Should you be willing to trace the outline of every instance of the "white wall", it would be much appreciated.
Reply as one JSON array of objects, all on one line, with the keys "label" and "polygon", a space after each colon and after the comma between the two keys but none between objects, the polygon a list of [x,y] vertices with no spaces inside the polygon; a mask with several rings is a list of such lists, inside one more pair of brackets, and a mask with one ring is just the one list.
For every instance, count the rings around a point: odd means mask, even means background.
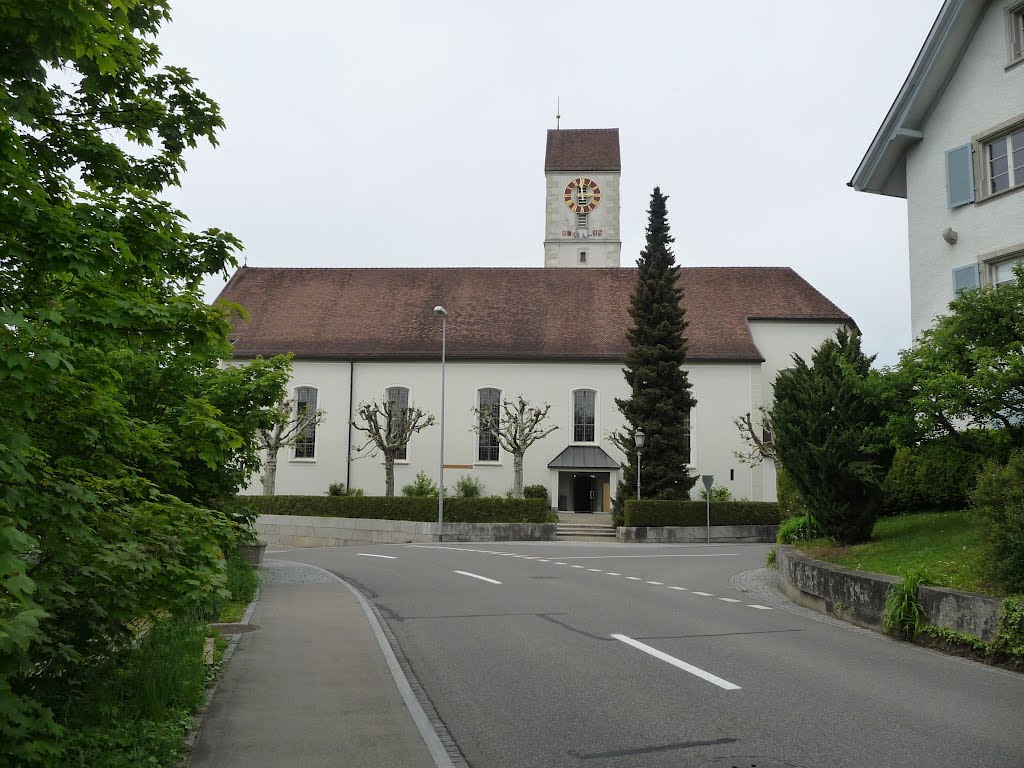
[{"label": "white wall", "polygon": [[[907,152],[907,171],[912,335],[916,336],[931,324],[935,315],[944,314],[953,297],[952,270],[1006,247],[1019,246],[1024,250],[1024,190],[1013,191],[979,204],[969,204],[950,210],[947,205],[945,170],[945,151],[970,142],[972,138],[1024,113],[1024,62],[1007,70],[1007,58],[1004,1],[991,3],[959,67],[923,129],[924,138]],[[959,233],[958,243],[950,247],[942,238],[944,228],[951,227]]]}]

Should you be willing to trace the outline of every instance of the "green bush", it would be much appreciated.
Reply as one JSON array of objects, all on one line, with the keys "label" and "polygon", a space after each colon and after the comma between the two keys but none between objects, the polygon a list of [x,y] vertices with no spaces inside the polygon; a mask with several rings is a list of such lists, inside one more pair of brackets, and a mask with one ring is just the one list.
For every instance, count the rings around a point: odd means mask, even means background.
[{"label": "green bush", "polygon": [[912,570],[907,573],[903,581],[891,584],[887,590],[885,606],[883,613],[883,627],[890,633],[902,635],[909,639],[916,637],[921,631],[924,625],[924,611],[917,597],[917,591],[924,578],[920,572]]},{"label": "green bush", "polygon": [[354,488],[346,488],[346,483],[336,482],[330,484],[327,493],[330,496],[364,496],[364,493],[362,489]]},{"label": "green bush", "polygon": [[[630,499],[625,502],[624,525],[628,527],[696,526],[706,525],[707,520],[707,507],[705,501],[688,501],[641,499]],[[773,502],[729,501],[710,504],[711,525],[744,525],[759,524],[774,525],[779,523],[779,506]]]},{"label": "green bush", "polygon": [[463,474],[455,484],[455,496],[465,498],[481,498],[484,494],[484,485],[479,479]]},{"label": "green bush", "polygon": [[[725,502],[733,500],[731,492],[727,487],[719,485],[717,486],[713,485],[710,492],[710,499],[713,503],[718,502]],[[700,500],[707,501],[709,493],[706,488],[702,487],[699,492]]]},{"label": "green bush", "polygon": [[1005,453],[994,437],[980,439],[981,451],[964,449],[948,438],[937,439],[914,447],[901,447],[896,451],[892,465],[883,482],[884,505],[886,514],[896,514],[926,511],[946,511],[966,508],[970,501],[970,495],[987,458],[1006,459]]},{"label": "green bush", "polygon": [[[249,496],[237,498],[236,503],[249,505],[257,514],[296,515],[431,522],[437,521],[438,499],[429,497],[323,496]],[[545,523],[557,521],[557,515],[550,513],[544,501],[537,499],[508,499],[497,497],[473,498],[446,497],[444,506],[446,522],[493,523],[513,522],[518,523]]]},{"label": "green bush", "polygon": [[547,487],[541,484],[526,485],[523,490],[524,498],[542,499],[550,505]]},{"label": "green bush", "polygon": [[806,514],[806,509],[798,489],[787,471],[781,465],[777,467],[776,487],[781,519],[801,516]]},{"label": "green bush", "polygon": [[[791,544],[801,541],[807,541],[807,515],[802,515],[798,517],[791,517],[784,520],[780,524],[776,539],[777,543],[782,544]],[[818,521],[811,517],[811,535],[816,538],[821,536],[822,534]]]},{"label": "green bush", "polygon": [[981,472],[973,498],[975,508],[986,522],[985,538],[988,555],[987,561],[991,578],[1010,593],[1024,593],[1024,450],[1013,453],[1005,467],[992,462]]},{"label": "green bush", "polygon": [[402,491],[403,495],[407,497],[437,497],[439,494],[439,487],[423,471],[419,471],[416,476],[413,483],[403,486]]}]

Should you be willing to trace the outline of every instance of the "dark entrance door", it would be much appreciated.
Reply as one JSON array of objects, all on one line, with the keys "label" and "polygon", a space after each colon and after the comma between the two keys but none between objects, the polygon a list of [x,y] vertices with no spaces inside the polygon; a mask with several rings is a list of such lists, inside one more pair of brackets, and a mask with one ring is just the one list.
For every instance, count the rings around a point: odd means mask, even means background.
[{"label": "dark entrance door", "polygon": [[574,499],[574,511],[589,513],[593,511],[595,496],[595,484],[594,479],[591,475],[582,473],[574,475],[573,483]]}]

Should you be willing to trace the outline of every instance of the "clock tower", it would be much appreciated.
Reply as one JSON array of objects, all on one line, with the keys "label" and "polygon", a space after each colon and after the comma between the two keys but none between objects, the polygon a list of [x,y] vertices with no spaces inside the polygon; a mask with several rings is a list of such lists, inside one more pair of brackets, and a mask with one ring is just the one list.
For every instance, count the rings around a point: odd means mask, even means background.
[{"label": "clock tower", "polygon": [[619,213],[621,167],[618,129],[596,129],[562,130],[548,130],[545,164],[546,190],[545,267],[619,267],[621,248]]}]

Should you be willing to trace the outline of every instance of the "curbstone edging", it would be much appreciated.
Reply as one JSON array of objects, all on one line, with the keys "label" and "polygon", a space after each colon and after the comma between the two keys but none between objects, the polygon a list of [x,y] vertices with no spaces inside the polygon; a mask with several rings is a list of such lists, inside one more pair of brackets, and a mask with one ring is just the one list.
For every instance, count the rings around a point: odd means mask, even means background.
[{"label": "curbstone edging", "polygon": [[[708,526],[621,527],[616,528],[616,540],[620,542],[637,543],[699,543],[706,542],[708,537]],[[778,525],[714,525],[710,527],[710,543],[775,543]]]}]

